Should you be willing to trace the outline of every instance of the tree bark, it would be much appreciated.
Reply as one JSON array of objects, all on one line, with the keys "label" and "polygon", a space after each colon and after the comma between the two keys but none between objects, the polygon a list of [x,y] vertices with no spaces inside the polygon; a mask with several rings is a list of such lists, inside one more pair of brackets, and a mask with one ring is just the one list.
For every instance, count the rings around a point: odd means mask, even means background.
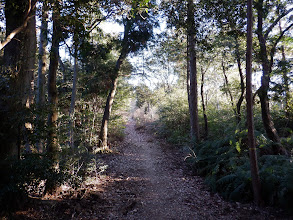
[{"label": "tree bark", "polygon": [[[9,39],[4,46],[4,66],[3,75],[7,80],[7,87],[1,88],[0,103],[1,109],[0,113],[2,138],[0,138],[0,149],[1,157],[16,155],[20,156],[20,145],[22,145],[25,128],[24,128],[26,120],[27,112],[26,108],[29,108],[32,101],[33,76],[35,53],[35,19],[34,15],[35,11],[33,6],[31,5],[36,3],[36,1],[22,2],[13,0],[5,2],[6,35],[6,40]],[[27,124],[28,127],[32,125]]]},{"label": "tree bark", "polygon": [[50,107],[49,106],[48,125],[48,132],[47,151],[50,155],[51,159],[57,160],[59,150],[57,140],[57,125],[58,113],[57,108],[58,102],[58,98],[56,82],[56,78],[58,66],[59,50],[60,37],[61,29],[60,31],[59,16],[60,16],[58,3],[56,3],[56,10],[53,14],[53,28],[52,43],[50,55],[50,63],[48,77],[48,100]]},{"label": "tree bark", "polygon": [[108,149],[108,142],[107,138],[108,134],[108,124],[111,112],[112,106],[116,92],[118,81],[118,77],[117,77],[113,80],[112,85],[112,87],[108,95],[105,108],[103,117],[102,122],[99,140],[99,147],[100,147],[104,150]]},{"label": "tree bark", "polygon": [[[36,23],[35,14],[36,10],[32,9],[31,13],[30,13],[32,17],[28,20],[27,25],[24,31],[23,55],[23,62],[21,74],[20,83],[22,89],[21,94],[22,92],[22,105],[25,109],[25,111],[30,108],[33,103],[34,99],[34,76],[36,61]],[[22,129],[24,133],[23,135],[25,140],[26,152],[29,153],[31,152],[30,145],[29,135],[33,132],[31,123],[27,121],[24,121],[25,125],[22,125]]]},{"label": "tree bark", "polygon": [[42,8],[42,14],[40,31],[39,52],[38,72],[37,89],[37,94],[36,103],[39,109],[40,108],[45,104],[45,82],[46,62],[46,47],[48,43],[47,37],[48,33],[48,7],[44,1]]},{"label": "tree bark", "polygon": [[[0,42],[0,50],[1,50],[15,38],[20,33],[27,27],[28,23],[31,18],[35,17],[35,8],[37,1],[38,0],[31,0],[27,2],[21,2],[13,0],[10,0],[10,2],[5,1],[5,17],[9,17],[13,14],[15,15],[15,18],[19,18],[21,19],[17,20],[13,26],[13,29],[11,29],[12,26],[8,27],[8,30],[6,26],[6,37],[3,42]],[[17,13],[12,13],[11,14],[11,10],[15,10],[13,11]],[[9,15],[10,16],[7,16],[7,11]]]},{"label": "tree bark", "polygon": [[247,112],[248,135],[248,140],[250,160],[251,173],[254,196],[254,202],[258,205],[260,205],[262,200],[261,197],[261,190],[260,179],[259,175],[257,158],[256,151],[255,141],[254,128],[253,113],[252,90],[252,79],[251,81],[252,75],[252,29],[253,23],[252,4],[252,0],[248,0],[247,7],[248,7],[247,12],[247,42],[246,65],[246,90]]},{"label": "tree bark", "polygon": [[[23,33],[18,32],[15,38],[11,39],[11,40],[4,48],[4,64],[3,75],[7,78],[7,82],[10,86],[6,88],[1,88],[1,106],[0,104],[1,112],[0,110],[1,118],[1,133],[4,134],[0,136],[0,157],[5,158],[8,156],[19,156],[19,149],[20,141],[18,141],[20,137],[18,120],[15,116],[15,113],[18,112],[19,104],[21,101],[16,93],[18,90],[16,89],[17,85],[17,81],[19,76],[19,72],[21,61],[21,42],[23,39]],[[5,6],[6,37],[9,37],[10,33],[17,28],[22,25],[24,14],[24,5],[20,5],[16,0],[14,1],[5,1]],[[8,100],[7,96],[10,97]]]},{"label": "tree bark", "polygon": [[191,139],[196,142],[200,141],[199,127],[198,116],[198,101],[197,72],[196,61],[195,40],[195,33],[196,27],[195,29],[194,10],[194,4],[192,0],[188,0],[187,9],[187,20],[188,28],[187,26],[188,44],[189,63],[190,77],[190,113],[191,135]]}]

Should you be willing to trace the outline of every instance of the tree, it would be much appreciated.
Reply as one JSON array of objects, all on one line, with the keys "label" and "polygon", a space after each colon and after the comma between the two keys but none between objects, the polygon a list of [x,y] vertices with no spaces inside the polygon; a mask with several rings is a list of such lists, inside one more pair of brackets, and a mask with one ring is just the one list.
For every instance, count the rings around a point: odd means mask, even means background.
[{"label": "tree", "polygon": [[195,43],[195,35],[196,27],[195,29],[194,10],[194,4],[192,0],[188,0],[187,5],[187,24],[188,54],[189,72],[190,80],[189,91],[190,113],[191,134],[191,138],[197,142],[200,140],[199,128],[198,115],[198,97],[197,76],[196,58]]},{"label": "tree", "polygon": [[36,102],[37,109],[36,122],[36,129],[37,138],[36,145],[38,152],[42,152],[43,150],[43,141],[40,137],[41,133],[41,131],[44,127],[45,123],[43,119],[42,113],[43,107],[44,106],[46,102],[45,91],[45,84],[46,64],[47,60],[46,53],[46,49],[48,42],[48,8],[49,10],[48,3],[44,1],[40,10],[41,12],[41,23],[39,39],[39,46],[38,67],[37,85]]},{"label": "tree", "polygon": [[252,179],[252,183],[254,195],[254,202],[259,206],[261,202],[261,195],[260,180],[257,161],[256,150],[254,130],[253,111],[252,88],[252,79],[251,81],[252,73],[252,37],[253,17],[252,4],[252,0],[248,0],[247,5],[247,42],[246,65],[246,91],[247,113],[248,136],[248,142],[250,159],[251,173]]},{"label": "tree", "polygon": [[[293,9],[293,8],[286,10],[284,8],[284,12],[275,19],[273,21],[265,31],[263,26],[264,20],[268,16],[267,10],[264,6],[264,2],[265,1],[261,0],[256,3],[257,15],[257,32],[260,50],[259,51],[259,56],[262,67],[263,74],[261,80],[261,86],[258,91],[259,96],[261,105],[262,117],[263,124],[268,137],[275,142],[280,143],[280,138],[274,125],[271,115],[269,105],[268,91],[269,91],[270,76],[272,72],[272,67],[274,63],[274,57],[277,45],[283,36],[293,25],[292,23],[281,33],[279,35],[273,42],[269,50],[267,46],[267,42],[269,35],[280,20],[289,14]],[[287,154],[286,150],[279,144],[275,144],[273,149],[275,154]]]},{"label": "tree", "polygon": [[25,128],[27,110],[32,102],[32,87],[36,45],[35,30],[35,7],[36,1],[25,1],[21,2],[17,1],[5,1],[6,37],[7,41],[3,44],[4,48],[4,68],[2,71],[2,84],[3,82],[1,97],[1,104],[6,107],[1,107],[1,116],[2,124],[1,128],[3,140],[1,140],[1,156],[5,157],[12,154],[15,155],[20,154],[20,145],[22,144]]},{"label": "tree", "polygon": [[60,25],[60,6],[58,2],[55,2],[53,9],[53,15],[52,17],[53,21],[53,25],[52,44],[50,54],[50,62],[48,76],[48,100],[49,104],[48,125],[48,132],[47,151],[50,155],[53,160],[57,160],[57,153],[59,149],[57,141],[57,135],[56,131],[57,127],[58,113],[57,107],[58,101],[58,97],[56,83],[56,79],[59,57],[59,44],[61,40],[62,31]]},{"label": "tree", "polygon": [[100,133],[100,138],[99,147],[104,149],[108,148],[107,138],[108,134],[108,123],[117,87],[119,76],[119,72],[122,64],[126,58],[129,53],[137,51],[145,46],[148,40],[153,34],[152,29],[156,23],[154,22],[146,11],[142,12],[141,11],[142,2],[146,2],[146,6],[148,5],[148,1],[135,1],[132,5],[132,10],[133,16],[129,18],[124,18],[124,35],[123,39],[121,43],[121,49],[119,58],[117,60],[115,68],[112,77],[112,84],[107,98],[102,121]]}]

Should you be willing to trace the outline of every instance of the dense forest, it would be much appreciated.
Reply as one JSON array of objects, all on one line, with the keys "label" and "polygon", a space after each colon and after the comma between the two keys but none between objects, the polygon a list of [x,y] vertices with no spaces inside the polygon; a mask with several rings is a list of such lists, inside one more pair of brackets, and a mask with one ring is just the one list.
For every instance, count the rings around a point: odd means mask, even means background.
[{"label": "dense forest", "polygon": [[293,74],[293,3],[288,0],[243,0],[183,0],[158,1],[152,0],[61,0],[1,0],[0,89],[0,216],[18,210],[29,198],[56,193],[58,187],[64,185],[77,190],[93,171],[103,170],[103,154],[112,154],[126,137],[124,131],[130,111],[138,129],[151,124],[154,135],[185,153],[185,161],[195,176],[202,176],[210,191],[229,201],[252,202],[258,206],[272,206],[289,210],[293,208],[293,169],[292,160],[293,138],[293,94],[292,90]]}]

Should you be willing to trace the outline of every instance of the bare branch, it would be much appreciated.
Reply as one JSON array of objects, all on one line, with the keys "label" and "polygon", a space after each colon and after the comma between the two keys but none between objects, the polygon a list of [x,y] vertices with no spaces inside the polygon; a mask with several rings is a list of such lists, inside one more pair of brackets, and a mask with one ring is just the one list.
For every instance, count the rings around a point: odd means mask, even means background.
[{"label": "bare branch", "polygon": [[278,23],[280,20],[292,11],[293,11],[293,8],[290,9],[280,15],[279,15],[278,19],[277,17],[276,19],[265,32],[264,37],[266,40],[269,34],[272,30]]},{"label": "bare branch", "polygon": [[283,31],[282,32],[278,38],[275,42],[271,50],[270,57],[271,55],[270,66],[271,68],[273,64],[274,55],[276,50],[277,43],[278,44],[284,35],[289,29],[293,27],[293,23],[292,23]]}]

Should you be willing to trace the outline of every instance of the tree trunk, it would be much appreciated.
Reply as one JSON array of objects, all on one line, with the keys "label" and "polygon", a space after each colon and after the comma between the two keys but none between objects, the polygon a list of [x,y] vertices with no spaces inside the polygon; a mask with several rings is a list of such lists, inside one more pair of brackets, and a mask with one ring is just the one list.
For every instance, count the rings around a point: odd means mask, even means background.
[{"label": "tree trunk", "polygon": [[[289,118],[290,117],[289,112],[289,101],[291,97],[290,95],[290,91],[289,78],[287,74],[288,70],[287,72],[286,66],[282,66],[283,78],[284,87],[285,95],[285,113],[287,118]],[[282,59],[283,65],[285,65],[286,59],[285,50],[283,44],[281,47]],[[280,33],[281,35],[283,31],[281,26],[281,22],[279,22],[279,27]]]},{"label": "tree trunk", "polygon": [[223,58],[221,64],[222,64],[222,68],[224,77],[224,85],[226,90],[225,93],[228,94],[231,102],[231,105],[235,115],[237,115],[235,109],[235,107],[233,106],[235,106],[233,97],[232,93],[230,89],[228,78],[226,73],[226,69]]},{"label": "tree trunk", "polygon": [[260,179],[259,175],[257,158],[256,151],[255,141],[254,128],[253,113],[252,90],[252,79],[251,81],[252,75],[252,29],[253,23],[252,4],[252,0],[248,0],[247,7],[248,5],[247,14],[247,43],[246,66],[246,90],[247,112],[248,135],[249,154],[250,158],[251,173],[253,190],[254,194],[254,202],[259,206],[261,202],[261,190]]},{"label": "tree trunk", "polygon": [[[48,132],[47,151],[50,155],[51,159],[57,160],[57,156],[59,150],[57,142],[57,128],[58,110],[57,112],[58,97],[56,83],[56,78],[58,66],[59,51],[60,35],[61,32],[60,28],[59,19],[60,13],[59,15],[59,10],[55,9],[57,10],[53,13],[53,28],[52,43],[50,55],[50,63],[48,77],[48,100],[50,107],[49,106],[48,125]],[[58,3],[56,3],[57,7],[58,9]]]},{"label": "tree trunk", "polygon": [[113,102],[117,87],[118,79],[118,77],[117,77],[113,80],[112,85],[112,87],[108,95],[105,108],[103,117],[102,122],[99,140],[99,147],[103,148],[104,150],[109,148],[108,145],[107,139],[108,131],[108,123],[110,116],[111,111]]},{"label": "tree trunk", "polygon": [[37,88],[38,88],[37,93],[37,97],[36,102],[39,108],[43,105],[45,104],[45,81],[46,61],[46,47],[48,43],[47,37],[48,33],[48,7],[45,2],[44,4],[43,2],[42,11],[42,15],[40,32],[39,51],[38,75]]},{"label": "tree trunk", "polygon": [[195,29],[194,12],[194,4],[192,0],[188,0],[187,18],[188,28],[187,32],[188,38],[188,50],[189,58],[190,80],[190,112],[191,134],[191,139],[196,142],[200,141],[199,127],[198,118],[198,101],[197,80],[196,55],[195,48],[195,33],[196,27]]},{"label": "tree trunk", "polygon": [[[20,146],[22,142],[22,137],[21,133],[23,133],[27,115],[26,108],[29,108],[32,100],[32,84],[34,64],[35,48],[35,20],[34,15],[35,11],[30,9],[28,2],[20,2],[15,0],[5,2],[6,37],[10,41],[6,41],[4,49],[4,67],[3,74],[7,80],[7,86],[2,88],[1,87],[0,103],[1,109],[0,113],[1,125],[0,131],[2,134],[0,140],[0,148],[1,158],[8,156],[16,155],[20,156]],[[30,3],[35,3],[35,0]]]},{"label": "tree trunk", "polygon": [[204,139],[206,140],[208,136],[208,121],[206,111],[206,109],[204,97],[204,80],[205,70],[204,72],[202,68],[201,71],[201,96],[202,106],[204,121]]},{"label": "tree trunk", "polygon": [[43,141],[40,137],[41,133],[44,129],[45,123],[43,119],[42,113],[41,113],[45,103],[45,83],[46,61],[46,47],[48,43],[47,37],[48,33],[48,7],[46,3],[44,1],[42,8],[42,12],[41,25],[40,32],[39,51],[38,70],[37,91],[36,101],[38,112],[38,113],[36,117],[37,128],[36,126],[37,139],[38,137],[37,142],[36,144],[38,152],[43,152]]},{"label": "tree trunk", "polygon": [[128,46],[128,41],[131,24],[129,20],[125,25],[124,28],[124,35],[122,43],[122,47],[120,55],[116,63],[114,75],[112,81],[112,86],[110,90],[107,98],[102,121],[100,133],[99,138],[99,148],[105,149],[109,149],[107,141],[108,133],[108,124],[112,107],[113,102],[117,87],[120,69],[123,62],[126,58],[129,51]]},{"label": "tree trunk", "polygon": [[77,53],[78,47],[79,46],[75,45],[74,66],[74,69],[73,82],[71,99],[71,103],[69,111],[69,140],[71,148],[75,147],[74,146],[74,134],[73,127],[74,115],[76,99],[76,93],[77,89],[76,84],[77,86],[78,70],[78,64]]},{"label": "tree trunk", "polygon": [[238,37],[236,35],[235,39],[236,45],[236,59],[239,73],[240,79],[240,89],[241,89],[239,98],[236,105],[236,119],[238,124],[240,123],[241,119],[241,108],[242,102],[243,104],[245,90],[244,77],[241,65],[241,60],[240,56],[239,47]]},{"label": "tree trunk", "polygon": [[261,86],[258,92],[259,98],[260,98],[262,117],[263,124],[269,139],[275,142],[279,143],[280,139],[271,117],[269,106],[268,92],[269,88],[270,76],[271,70],[269,61],[267,56],[267,52],[266,41],[263,35],[263,0],[259,1],[259,7],[257,8],[258,14],[258,23],[257,32],[260,48],[260,57],[262,65],[263,70],[263,74],[261,80]]},{"label": "tree trunk", "polygon": [[[187,63],[186,67],[187,67],[186,75],[187,73],[186,78],[186,85],[188,101],[189,112],[191,112],[191,108],[190,95],[190,75],[189,60],[189,49],[187,45],[187,51],[186,49],[187,54],[186,65]],[[190,121],[190,129],[191,127],[191,119]],[[187,41],[188,43],[188,39],[189,39],[187,35]]]},{"label": "tree trunk", "polygon": [[[22,69],[20,77],[20,84],[22,89],[21,93],[22,99],[22,106],[24,106],[25,112],[29,112],[26,110],[29,109],[33,103],[34,97],[34,74],[36,62],[36,28],[35,9],[32,9],[31,15],[32,17],[27,21],[27,26],[24,30],[24,34],[23,53]],[[24,133],[23,135],[25,139],[26,152],[31,153],[29,136],[32,132],[32,124],[26,120],[24,125],[22,125],[22,129]]]}]

